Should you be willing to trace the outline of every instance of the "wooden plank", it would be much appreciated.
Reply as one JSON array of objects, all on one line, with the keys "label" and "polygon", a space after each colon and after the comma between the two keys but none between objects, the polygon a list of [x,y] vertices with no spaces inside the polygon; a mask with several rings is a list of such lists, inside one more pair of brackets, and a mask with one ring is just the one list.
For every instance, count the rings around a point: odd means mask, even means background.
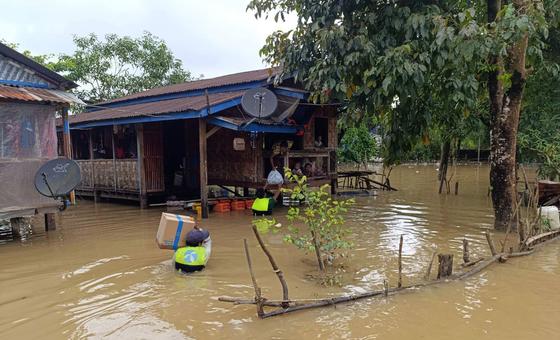
[{"label": "wooden plank", "polygon": [[144,165],[144,125],[141,123],[135,125],[137,141],[137,176],[139,192],[139,199],[141,208],[146,208],[147,203],[146,196],[146,179]]},{"label": "wooden plank", "polygon": [[200,191],[202,211],[202,218],[208,218],[208,195],[207,154],[207,124],[205,120],[199,117],[199,147],[200,169]]},{"label": "wooden plank", "polygon": [[209,138],[213,135],[222,128],[218,126],[214,126],[211,130],[207,132],[206,138],[208,139]]}]

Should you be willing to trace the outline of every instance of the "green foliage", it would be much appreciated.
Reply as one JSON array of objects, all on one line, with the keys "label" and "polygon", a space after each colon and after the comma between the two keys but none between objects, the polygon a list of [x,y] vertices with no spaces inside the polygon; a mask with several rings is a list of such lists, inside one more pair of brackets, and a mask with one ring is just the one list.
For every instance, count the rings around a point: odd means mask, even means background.
[{"label": "green foliage", "polygon": [[106,35],[104,40],[99,39],[94,33],[81,37],[74,37],[76,51],[70,55],[61,55],[54,69],[65,74],[69,79],[78,82],[81,86],[77,94],[85,101],[95,103],[119,97],[157,87],[184,82],[192,79],[190,72],[183,70],[181,61],[175,58],[164,41],[146,31],[141,37],[135,38],[113,34]]},{"label": "green foliage", "polygon": [[272,230],[272,233],[277,233],[279,229],[277,228],[271,228],[274,226],[278,226],[278,225],[275,219],[271,219],[264,217],[256,219],[255,218],[252,222],[256,227],[258,232],[261,234],[266,234]]},{"label": "green foliage", "polygon": [[[480,101],[487,101],[485,85],[488,72],[494,71],[496,66],[487,62],[491,56],[507,57],[513,44],[526,34],[529,34],[528,65],[538,65],[553,17],[559,11],[557,2],[552,0],[541,2],[525,1],[525,11],[518,11],[512,3],[504,4],[499,11],[497,21],[488,25],[486,1],[452,1],[436,2],[428,0],[412,1],[378,1],[252,0],[247,8],[254,11],[256,17],[273,16],[278,20],[290,13],[298,15],[297,28],[287,32],[276,32],[269,36],[260,54],[273,65],[282,65],[284,74],[292,74],[314,92],[310,99],[320,102],[334,100],[345,103],[347,108],[369,115],[378,115],[384,130],[384,158],[387,163],[398,162],[421,141],[429,141],[433,130],[437,129],[441,139],[459,138],[473,126],[482,127],[490,123],[488,115],[480,114]],[[510,74],[504,72],[503,81],[507,90]]]},{"label": "green foliage", "polygon": [[[193,79],[191,73],[183,69],[182,62],[176,58],[164,41],[148,32],[144,32],[142,36],[137,38],[108,34],[102,39],[93,33],[82,37],[74,36],[75,52],[71,54],[52,55],[32,55],[30,51],[22,51],[23,54],[61,74],[80,85],[75,91],[78,96],[87,103],[96,103],[157,87],[185,82]],[[17,49],[17,44],[10,44]]]},{"label": "green foliage", "polygon": [[528,81],[524,98],[523,111],[520,122],[518,140],[521,161],[535,161],[540,163],[538,172],[540,177],[554,180],[560,178],[560,89],[558,85],[560,81],[560,31],[557,27],[550,30],[549,39],[550,43],[544,51],[544,64],[536,70],[533,76]]},{"label": "green foliage", "polygon": [[358,125],[350,127],[345,130],[337,151],[339,160],[343,162],[351,162],[360,164],[369,162],[375,157],[379,155],[378,143],[364,122]]},{"label": "green foliage", "polygon": [[309,187],[305,176],[300,177],[286,169],[285,178],[294,185],[293,189],[284,189],[291,194],[291,198],[304,201],[304,207],[290,207],[287,217],[291,224],[288,228],[289,233],[285,237],[286,242],[306,251],[315,251],[315,243],[313,237],[315,235],[321,256],[331,264],[335,259],[344,255],[343,251],[351,247],[352,243],[347,240],[350,230],[345,225],[344,214],[348,212],[348,207],[354,203],[353,199],[345,200],[339,200],[333,199],[329,192],[329,184],[314,190]]}]

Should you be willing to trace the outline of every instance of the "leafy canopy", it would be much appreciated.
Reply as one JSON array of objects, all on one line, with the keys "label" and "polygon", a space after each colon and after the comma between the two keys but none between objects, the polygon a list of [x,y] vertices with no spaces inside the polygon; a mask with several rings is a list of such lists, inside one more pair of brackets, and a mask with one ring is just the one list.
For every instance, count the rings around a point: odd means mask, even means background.
[{"label": "leafy canopy", "polygon": [[[87,103],[96,103],[161,86],[171,85],[188,81],[193,79],[191,73],[183,69],[182,61],[177,59],[164,41],[148,32],[144,32],[142,36],[138,37],[119,36],[115,34],[108,34],[102,39],[92,33],[82,37],[74,36],[75,51],[71,54],[59,54],[34,55],[28,50],[21,52],[56,72],[60,73],[81,86],[75,91],[78,96]],[[8,44],[17,50],[18,44]]]},{"label": "leafy canopy", "polygon": [[104,40],[100,39],[93,33],[82,37],[73,37],[77,49],[73,54],[60,56],[58,61],[55,65],[54,70],[64,73],[67,77],[81,85],[77,92],[83,100],[93,103],[116,98],[160,86],[164,86],[184,82],[192,79],[191,73],[182,69],[182,62],[174,56],[164,41],[146,31],[141,37],[135,38],[113,34],[106,35]]},{"label": "leafy canopy", "polygon": [[[557,11],[557,3],[553,0],[527,2],[527,10],[520,14],[512,4],[504,5],[499,12],[499,20],[488,25],[486,15],[486,1],[444,1],[418,0],[414,1],[312,0],[252,0],[248,7],[258,17],[274,16],[277,21],[289,14],[296,14],[298,19],[295,29],[285,32],[278,31],[269,36],[261,52],[266,61],[274,65],[282,65],[284,73],[293,75],[314,91],[311,98],[320,102],[334,100],[346,103],[347,107],[369,115],[379,115],[385,129],[386,158],[390,162],[414,146],[420,139],[429,140],[430,126],[439,125],[449,130],[467,117],[476,107],[483,90],[486,75],[494,66],[488,64],[489,55],[507,56],[509,46],[526,34],[530,34],[529,64],[535,64],[542,56],[543,40],[549,34],[545,11]],[[511,75],[506,72],[504,76],[505,84]],[[453,131],[441,131],[449,135]]]}]

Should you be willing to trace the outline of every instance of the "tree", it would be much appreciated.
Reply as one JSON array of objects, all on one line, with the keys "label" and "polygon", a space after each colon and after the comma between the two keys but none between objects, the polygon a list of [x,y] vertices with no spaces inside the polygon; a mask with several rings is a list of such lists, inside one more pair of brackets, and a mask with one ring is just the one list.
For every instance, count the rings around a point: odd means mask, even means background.
[{"label": "tree", "polygon": [[[304,208],[290,206],[287,217],[292,224],[289,228],[289,233],[285,237],[285,241],[301,249],[315,252],[319,268],[323,273],[325,269],[325,258],[330,264],[340,255],[342,250],[351,247],[351,243],[346,239],[350,232],[349,228],[345,226],[343,214],[347,212],[348,207],[354,203],[353,199],[347,200],[336,200],[331,197],[328,183],[317,190],[313,190],[308,186],[306,177],[297,175],[286,169],[285,176],[288,181],[294,184],[293,189],[284,189],[290,194],[292,199],[297,199],[304,203]],[[305,229],[301,229],[298,223],[303,223]]]},{"label": "tree", "polygon": [[[73,40],[76,46],[75,52],[71,54],[59,54],[34,55],[26,49],[22,53],[56,72],[81,85],[75,91],[78,96],[87,103],[97,103],[150,89],[156,87],[170,85],[185,82],[193,79],[191,73],[183,69],[182,62],[176,58],[164,41],[148,32],[144,32],[141,37],[135,38],[113,34],[107,34],[104,40],[99,39],[94,33],[81,37],[75,36]],[[7,44],[17,50],[18,44]]]},{"label": "tree", "polygon": [[412,148],[420,138],[424,138],[435,122],[446,120],[451,127],[464,115],[475,109],[482,90],[488,85],[493,141],[491,145],[492,159],[491,166],[496,229],[505,229],[513,212],[513,187],[510,182],[515,176],[515,141],[521,100],[526,76],[525,65],[538,61],[551,22],[544,12],[559,12],[557,0],[534,1],[518,0],[503,5],[500,1],[472,1],[394,0],[390,1],[276,0],[252,0],[248,6],[258,17],[272,15],[278,20],[293,12],[298,18],[296,29],[286,32],[278,31],[269,36],[261,52],[267,61],[274,65],[282,65],[284,74],[292,74],[314,92],[310,98],[317,101],[336,100],[345,102],[348,107],[362,110],[368,114],[379,115],[387,128],[385,141],[389,156],[396,157]]},{"label": "tree", "polygon": [[360,123],[360,124],[346,128],[343,134],[338,151],[339,160],[343,162],[350,162],[358,164],[365,164],[367,167],[367,162],[372,160],[373,157],[378,156],[378,145],[376,140],[364,122]]},{"label": "tree", "polygon": [[182,69],[182,62],[174,56],[164,41],[148,32],[144,33],[139,39],[126,36],[121,37],[115,34],[107,34],[104,40],[99,39],[94,33],[82,37],[74,36],[76,50],[73,54],[60,56],[57,63],[53,65],[55,71],[62,72],[65,76],[81,85],[77,93],[85,102],[94,103],[109,100],[156,87],[169,85],[184,82],[192,79],[191,73]]}]

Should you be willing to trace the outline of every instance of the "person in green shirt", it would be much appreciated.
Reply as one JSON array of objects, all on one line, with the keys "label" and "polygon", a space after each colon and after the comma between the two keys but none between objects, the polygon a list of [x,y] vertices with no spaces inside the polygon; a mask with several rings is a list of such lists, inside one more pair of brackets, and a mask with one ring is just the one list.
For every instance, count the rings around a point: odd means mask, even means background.
[{"label": "person in green shirt", "polygon": [[195,226],[187,235],[186,240],[186,246],[177,249],[174,255],[174,268],[184,273],[188,273],[203,270],[207,263],[211,253],[211,239],[208,231]]},{"label": "person in green shirt", "polygon": [[256,198],[253,203],[252,207],[253,215],[258,216],[271,215],[276,201],[272,198],[266,196],[266,191],[262,188],[257,190],[256,194]]}]

